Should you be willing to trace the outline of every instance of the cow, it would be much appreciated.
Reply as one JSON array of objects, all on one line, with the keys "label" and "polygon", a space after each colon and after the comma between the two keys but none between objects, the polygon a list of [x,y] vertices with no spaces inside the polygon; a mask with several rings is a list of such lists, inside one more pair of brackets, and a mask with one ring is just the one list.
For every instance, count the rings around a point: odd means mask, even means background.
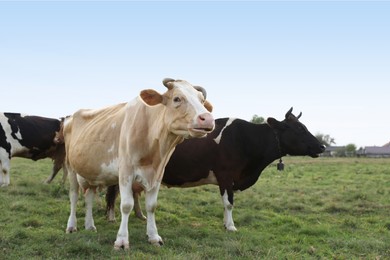
[{"label": "cow", "polygon": [[[292,114],[292,108],[286,113],[284,121],[279,121],[271,117],[267,119],[267,124],[254,124],[241,119],[231,118],[221,118],[215,120],[215,130],[202,139],[192,139],[186,140],[177,146],[165,168],[162,184],[169,187],[193,187],[208,184],[218,185],[224,208],[224,225],[227,231],[237,231],[232,216],[234,192],[245,190],[255,184],[263,170],[275,160],[287,155],[298,156],[310,156],[315,158],[326,149],[308,130],[299,120],[301,113],[297,117]],[[113,218],[116,192],[114,187],[110,187],[107,191],[106,198],[108,215]],[[136,200],[134,209],[137,217],[144,218],[138,202]],[[134,194],[137,200],[140,194]]]},{"label": "cow", "polygon": [[0,167],[1,171],[0,176],[0,187],[4,187],[10,185],[10,162],[12,157],[20,157],[34,160],[34,161],[45,158],[50,158],[54,161],[52,171],[53,177],[62,168],[62,164],[65,156],[65,145],[56,143],[54,139],[56,134],[60,130],[61,120],[58,119],[27,115],[19,113],[4,113],[0,113]]},{"label": "cow", "polygon": [[186,138],[201,138],[214,129],[214,119],[211,113],[212,105],[206,101],[206,92],[202,87],[194,86],[183,80],[164,79],[163,84],[168,90],[163,94],[151,89],[142,90],[138,97],[127,103],[123,103],[100,109],[82,109],[65,119],[63,134],[66,149],[65,168],[67,169],[70,186],[69,192],[71,207],[66,232],[70,233],[77,230],[76,207],[79,187],[84,191],[86,208],[85,223],[85,230],[96,230],[92,214],[93,199],[97,188],[118,184],[121,196],[121,222],[114,245],[115,249],[129,249],[128,226],[128,219],[134,204],[133,192],[144,190],[147,216],[147,236],[150,243],[158,246],[163,244],[163,239],[158,235],[154,214],[157,203],[157,197],[164,169],[176,145]]}]

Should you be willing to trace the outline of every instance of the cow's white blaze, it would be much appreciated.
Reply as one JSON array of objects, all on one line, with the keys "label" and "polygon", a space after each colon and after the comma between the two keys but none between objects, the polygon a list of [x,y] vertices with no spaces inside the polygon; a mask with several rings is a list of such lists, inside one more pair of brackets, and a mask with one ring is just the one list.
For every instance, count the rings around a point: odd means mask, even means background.
[{"label": "cow's white blaze", "polygon": [[229,202],[228,197],[226,189],[222,197],[222,201],[224,206],[224,222],[225,228],[229,231],[237,231],[236,227],[235,229],[232,213],[233,207],[233,205]]},{"label": "cow's white blaze", "polygon": [[223,132],[227,126],[228,127],[231,123],[232,124],[235,119],[236,121],[236,118],[229,118],[227,122],[226,123],[226,124],[220,132],[219,135],[213,140],[218,144],[219,144],[222,137]]}]

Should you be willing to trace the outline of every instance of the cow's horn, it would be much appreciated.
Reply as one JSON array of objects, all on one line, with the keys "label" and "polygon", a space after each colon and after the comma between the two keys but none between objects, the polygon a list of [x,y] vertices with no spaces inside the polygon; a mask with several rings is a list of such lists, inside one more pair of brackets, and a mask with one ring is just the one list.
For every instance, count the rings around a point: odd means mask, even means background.
[{"label": "cow's horn", "polygon": [[288,111],[285,116],[286,119],[291,115],[293,108],[292,106],[289,111],[288,109]]},{"label": "cow's horn", "polygon": [[169,89],[173,88],[172,87],[172,85],[168,83],[172,82],[176,81],[175,80],[171,78],[164,78],[163,81],[163,85]]},{"label": "cow's horn", "polygon": [[302,115],[302,112],[300,112],[300,114],[295,118],[299,119]]},{"label": "cow's horn", "polygon": [[207,97],[207,93],[205,89],[203,87],[199,86],[194,86],[195,89],[201,92],[202,92],[203,95],[206,100]]}]

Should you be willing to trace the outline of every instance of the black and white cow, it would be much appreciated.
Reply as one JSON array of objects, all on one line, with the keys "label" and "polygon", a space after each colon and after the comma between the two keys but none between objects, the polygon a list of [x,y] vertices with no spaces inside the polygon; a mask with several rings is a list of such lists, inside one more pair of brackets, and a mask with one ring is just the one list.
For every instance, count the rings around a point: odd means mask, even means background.
[{"label": "black and white cow", "polygon": [[[254,124],[240,119],[230,118],[223,118],[215,120],[215,129],[204,138],[196,139],[189,139],[176,146],[175,150],[166,166],[162,182],[167,187],[193,187],[208,184],[218,184],[224,207],[224,226],[229,231],[236,231],[232,214],[234,192],[244,190],[255,184],[263,170],[274,161],[286,155],[318,157],[326,148],[308,131],[305,125],[298,120],[301,114],[297,117],[292,114],[292,108],[286,113],[284,121],[279,121],[273,118],[267,118],[267,124]],[[110,187],[107,192],[107,210],[110,218],[113,219],[113,210],[115,198],[115,187]],[[134,209],[138,218],[143,216],[139,206],[139,202],[135,201]]]},{"label": "black and white cow", "polygon": [[[53,177],[62,167],[65,155],[65,148],[63,144],[57,144],[54,140],[56,134],[59,130],[61,125],[61,120],[36,116],[25,115],[18,113],[0,113],[0,187],[8,186],[10,182],[10,161],[12,157],[20,157],[35,160],[46,158],[52,158],[54,161],[52,172]],[[48,179],[49,183],[52,180]]]}]

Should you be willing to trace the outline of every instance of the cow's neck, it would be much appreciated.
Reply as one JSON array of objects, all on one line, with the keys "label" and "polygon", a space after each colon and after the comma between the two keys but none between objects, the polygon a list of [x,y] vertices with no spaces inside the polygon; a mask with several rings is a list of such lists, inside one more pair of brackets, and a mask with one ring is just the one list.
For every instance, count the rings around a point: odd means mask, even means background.
[{"label": "cow's neck", "polygon": [[273,148],[276,152],[277,153],[272,153],[272,157],[270,157],[270,163],[278,159],[279,159],[278,168],[279,171],[280,170],[279,167],[283,167],[282,157],[283,157],[287,154],[286,153],[283,148],[283,146],[281,140],[281,132],[276,129],[274,129],[269,126],[268,127],[272,130],[274,138],[275,141],[270,143],[274,143]]},{"label": "cow's neck", "polygon": [[233,189],[236,190],[244,190],[252,186],[258,179],[264,169],[273,162],[281,157],[281,152],[283,156],[283,153],[280,149],[280,145],[277,140],[277,138],[280,139],[280,136],[275,134],[275,132],[269,125],[265,124],[255,125],[255,131],[258,136],[255,139],[247,140],[246,144],[252,146],[255,151],[254,153],[255,155],[249,159],[246,166],[242,172],[241,179],[235,182]]},{"label": "cow's neck", "polygon": [[147,111],[150,113],[147,118],[155,119],[149,122],[150,127],[148,130],[147,128],[149,140],[155,140],[151,146],[151,150],[146,153],[150,154],[152,153],[155,155],[152,163],[153,167],[156,171],[154,178],[153,183],[157,182],[161,183],[163,175],[164,170],[177,144],[181,143],[185,139],[182,137],[174,134],[169,131],[164,123],[165,109],[158,111],[158,114],[154,114],[157,110],[153,108]]},{"label": "cow's neck", "polygon": [[267,166],[274,161],[281,158],[281,157],[285,156],[285,152],[283,151],[280,137],[280,133],[275,129],[271,128],[268,124],[264,124],[260,125],[262,128],[262,138],[264,142],[265,143],[261,144],[264,148],[263,153],[262,155],[264,159],[263,163],[267,163],[266,167]]}]

